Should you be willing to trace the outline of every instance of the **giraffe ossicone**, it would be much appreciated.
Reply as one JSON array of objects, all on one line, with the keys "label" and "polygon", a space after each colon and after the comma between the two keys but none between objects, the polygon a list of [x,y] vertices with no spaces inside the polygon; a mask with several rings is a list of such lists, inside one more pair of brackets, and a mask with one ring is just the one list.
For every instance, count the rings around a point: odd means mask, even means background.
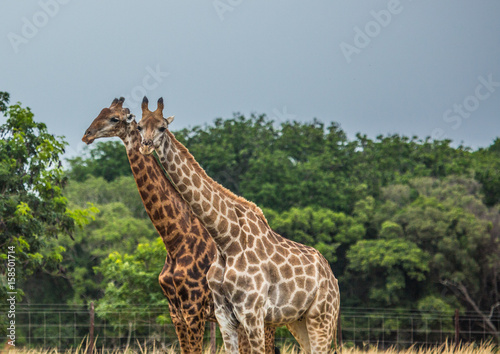
[{"label": "giraffe ossicone", "polygon": [[[163,268],[159,276],[159,283],[169,303],[169,311],[179,339],[182,353],[202,353],[203,338],[206,320],[215,321],[213,298],[208,285],[206,275],[217,255],[216,246],[208,233],[191,209],[167,178],[154,156],[145,156],[137,151],[142,143],[134,117],[127,108],[123,108],[124,98],[114,99],[109,108],[104,108],[86,131],[82,141],[90,145],[95,139],[107,137],[119,137],[124,143],[134,178],[146,211],[158,233],[162,237],[167,253]],[[267,328],[266,353],[274,353],[274,328]],[[241,352],[248,352],[247,337],[243,337],[240,342]]]},{"label": "giraffe ossicone", "polygon": [[227,353],[237,353],[237,326],[242,325],[249,338],[252,353],[262,353],[264,349],[264,326],[287,326],[306,353],[326,353],[330,351],[332,342],[335,338],[340,302],[338,282],[325,258],[316,249],[286,239],[272,230],[261,210],[253,203],[232,193],[209,177],[189,152],[167,128],[172,120],[163,117],[163,99],[158,100],[157,109],[153,112],[148,109],[148,101],[145,97],[142,106],[142,118],[138,125],[142,139],[140,151],[146,154],[156,150],[162,164],[179,191],[214,239],[220,254],[206,275],[214,297],[215,313],[220,325]]}]

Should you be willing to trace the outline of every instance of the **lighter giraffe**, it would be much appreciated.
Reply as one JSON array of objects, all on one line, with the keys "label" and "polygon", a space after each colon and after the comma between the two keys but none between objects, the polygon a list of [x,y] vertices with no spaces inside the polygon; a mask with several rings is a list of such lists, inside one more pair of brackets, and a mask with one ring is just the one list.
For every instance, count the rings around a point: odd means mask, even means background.
[{"label": "lighter giraffe", "polygon": [[[114,100],[109,108],[104,108],[86,131],[82,141],[90,145],[95,139],[107,137],[118,137],[124,142],[131,169],[146,211],[157,231],[163,239],[167,252],[163,269],[159,276],[159,283],[169,303],[169,310],[180,344],[182,353],[202,353],[203,339],[206,320],[215,321],[213,298],[207,283],[206,275],[217,254],[217,250],[211,237],[187,204],[168,180],[154,156],[145,156],[139,153],[140,137],[134,117],[127,108],[123,108],[124,98]],[[270,327],[266,329],[266,353],[274,353],[274,328]],[[249,345],[245,335],[239,342],[242,352],[249,352]]]},{"label": "lighter giraffe", "polygon": [[214,239],[219,250],[217,259],[207,275],[209,285],[214,295],[215,313],[220,325],[227,353],[237,353],[237,325],[242,324],[248,336],[253,353],[262,353],[264,349],[264,325],[280,326],[286,325],[306,353],[329,353],[335,336],[340,303],[338,283],[326,259],[315,249],[286,239],[274,232],[269,226],[261,210],[254,204],[234,194],[221,186],[209,177],[189,152],[167,128],[174,117],[163,118],[163,99],[159,98],[157,109],[152,113],[148,108],[148,101],[145,96],[142,105],[142,118],[138,125],[142,138],[141,152],[146,155],[156,150],[162,164],[184,198],[190,205]]}]

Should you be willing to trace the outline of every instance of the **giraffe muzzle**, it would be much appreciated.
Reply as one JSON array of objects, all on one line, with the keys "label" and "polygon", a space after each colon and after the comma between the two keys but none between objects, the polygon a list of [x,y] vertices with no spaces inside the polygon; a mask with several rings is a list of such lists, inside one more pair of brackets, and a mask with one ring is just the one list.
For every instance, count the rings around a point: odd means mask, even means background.
[{"label": "giraffe muzzle", "polygon": [[89,130],[87,130],[82,138],[82,142],[86,143],[87,145],[91,144],[95,140],[95,136],[93,136],[92,132]]},{"label": "giraffe muzzle", "polygon": [[154,152],[154,147],[152,141],[153,140],[145,140],[147,141],[143,141],[139,149],[140,152],[145,155],[148,155]]}]

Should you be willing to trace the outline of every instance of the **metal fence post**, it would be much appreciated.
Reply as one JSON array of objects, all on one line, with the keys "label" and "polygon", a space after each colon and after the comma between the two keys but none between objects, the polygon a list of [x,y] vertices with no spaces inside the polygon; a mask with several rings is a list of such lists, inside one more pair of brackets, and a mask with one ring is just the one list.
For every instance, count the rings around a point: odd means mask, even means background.
[{"label": "metal fence post", "polygon": [[457,349],[459,345],[459,338],[460,334],[459,325],[459,311],[457,308],[455,311],[454,321],[455,327],[455,349]]},{"label": "metal fence post", "polygon": [[91,354],[93,353],[94,337],[94,304],[92,301],[90,304],[90,321],[89,340],[89,346],[87,352],[87,354]]},{"label": "metal fence post", "polygon": [[217,349],[216,342],[216,327],[217,323],[215,322],[210,322],[210,353],[212,354],[216,354]]},{"label": "metal fence post", "polygon": [[341,311],[339,307],[339,313],[337,322],[337,337],[339,352],[341,351],[342,345],[342,334],[341,317]]},{"label": "metal fence post", "polygon": [[58,346],[59,345],[58,349],[61,349],[61,312],[58,313],[59,317],[59,341],[58,344],[59,342]]},{"label": "metal fence post", "polygon": [[46,331],[46,312],[44,312],[44,340],[43,338],[44,342],[44,349],[46,349],[47,348],[46,343],[47,332]]},{"label": "metal fence post", "polygon": [[28,308],[29,324],[29,328],[28,333],[29,341],[28,341],[30,348],[31,346],[32,335],[31,320],[31,310],[32,309]]}]

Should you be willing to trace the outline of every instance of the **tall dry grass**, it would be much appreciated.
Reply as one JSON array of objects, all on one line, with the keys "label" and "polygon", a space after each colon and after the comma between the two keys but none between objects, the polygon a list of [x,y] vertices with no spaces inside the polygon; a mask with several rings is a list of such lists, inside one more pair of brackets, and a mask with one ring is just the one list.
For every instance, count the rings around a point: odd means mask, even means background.
[{"label": "tall dry grass", "polygon": [[[400,350],[393,348],[384,350],[380,350],[374,347],[361,348],[343,348],[337,352],[340,354],[491,354],[500,353],[500,348],[492,343],[488,343],[480,345],[473,343],[462,344],[457,348],[451,344],[446,343],[440,346],[431,348],[412,348]],[[175,354],[180,353],[179,347],[175,345],[167,348],[158,348],[154,345],[150,348],[138,343],[134,348],[124,349],[107,350],[102,348],[95,348],[94,354],[119,354],[123,353],[132,354]],[[31,354],[83,354],[87,353],[88,343],[82,342],[77,348],[60,351],[56,349],[14,349],[5,347],[2,353]],[[293,345],[285,345],[281,350],[281,354],[300,354],[299,348]],[[224,354],[223,348],[219,348],[216,354]],[[208,347],[204,350],[204,354],[210,354],[210,350]]]}]

